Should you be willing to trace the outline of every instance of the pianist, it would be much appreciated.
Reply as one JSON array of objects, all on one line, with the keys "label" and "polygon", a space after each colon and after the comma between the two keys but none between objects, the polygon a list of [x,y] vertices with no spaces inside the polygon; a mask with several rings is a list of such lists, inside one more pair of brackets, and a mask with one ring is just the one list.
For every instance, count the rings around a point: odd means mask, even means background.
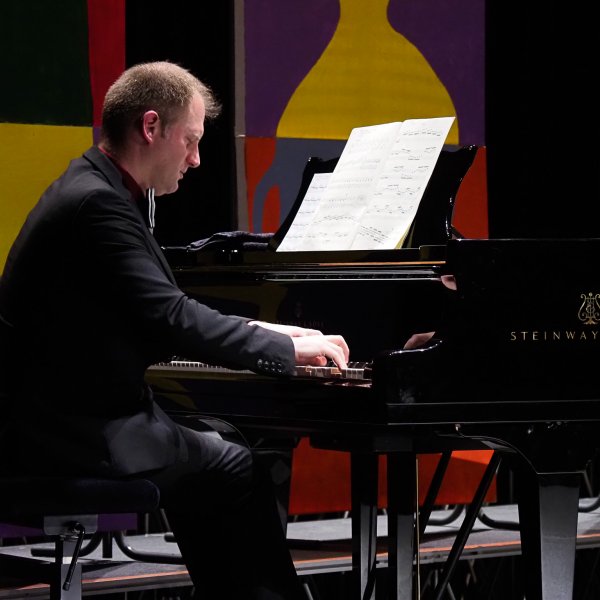
[{"label": "pianist", "polygon": [[256,598],[296,600],[304,597],[288,552],[270,487],[246,448],[178,426],[156,406],[143,378],[147,366],[175,356],[278,376],[290,375],[296,364],[324,365],[329,358],[345,368],[349,351],[342,336],[257,322],[219,313],[185,296],[177,287],[152,233],[154,196],[173,192],[188,169],[200,165],[199,146],[206,118],[216,117],[219,108],[210,90],[187,71],[171,63],[161,62],[131,67],[110,87],[104,102],[101,142],[71,163],[63,175],[49,187],[30,214],[10,252],[0,284],[0,318],[4,331],[0,341],[12,362],[6,369],[10,414],[4,411],[6,426],[0,440],[3,471],[24,474],[57,474],[126,477],[143,475],[159,484],[162,502],[199,598],[246,600]]}]

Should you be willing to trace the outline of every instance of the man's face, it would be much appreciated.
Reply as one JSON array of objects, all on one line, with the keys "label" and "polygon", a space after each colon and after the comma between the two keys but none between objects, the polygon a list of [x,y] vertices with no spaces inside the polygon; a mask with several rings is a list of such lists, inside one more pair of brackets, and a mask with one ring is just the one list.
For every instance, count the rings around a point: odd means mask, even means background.
[{"label": "man's face", "polygon": [[184,175],[188,168],[193,168],[199,166],[200,160],[198,144],[204,133],[204,127],[205,109],[203,100],[199,94],[195,94],[188,107],[177,120],[173,122],[165,129],[161,128],[161,135],[155,137],[153,167],[150,176],[151,186],[155,188],[155,195],[160,195],[172,193],[178,189],[179,181]]}]

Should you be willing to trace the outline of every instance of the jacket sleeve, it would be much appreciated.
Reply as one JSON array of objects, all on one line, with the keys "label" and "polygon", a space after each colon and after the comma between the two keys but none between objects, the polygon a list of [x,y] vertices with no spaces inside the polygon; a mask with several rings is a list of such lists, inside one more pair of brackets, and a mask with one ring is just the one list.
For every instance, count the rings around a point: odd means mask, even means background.
[{"label": "jacket sleeve", "polygon": [[94,278],[89,282],[111,307],[124,312],[147,342],[155,346],[164,357],[179,355],[191,359],[238,368],[245,368],[265,373],[288,375],[294,371],[294,349],[292,341],[288,336],[256,326],[250,326],[244,318],[224,315],[189,297],[177,287],[156,243],[146,228],[136,207],[128,200],[105,190],[89,194],[79,207],[73,223],[74,242],[80,249],[79,258]]}]

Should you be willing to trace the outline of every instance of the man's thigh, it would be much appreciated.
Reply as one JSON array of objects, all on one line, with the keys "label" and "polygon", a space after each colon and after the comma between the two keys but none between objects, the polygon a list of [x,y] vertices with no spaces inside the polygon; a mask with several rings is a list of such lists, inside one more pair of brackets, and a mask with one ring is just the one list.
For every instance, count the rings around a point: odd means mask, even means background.
[{"label": "man's thigh", "polygon": [[197,502],[199,492],[208,501],[218,502],[222,501],[227,502],[247,496],[252,485],[253,469],[252,454],[246,446],[225,440],[213,432],[197,431],[179,425],[184,442],[184,447],[177,462],[166,468],[148,475],[148,478],[158,485],[163,503],[167,505],[173,502],[180,506],[189,498],[191,502]]}]

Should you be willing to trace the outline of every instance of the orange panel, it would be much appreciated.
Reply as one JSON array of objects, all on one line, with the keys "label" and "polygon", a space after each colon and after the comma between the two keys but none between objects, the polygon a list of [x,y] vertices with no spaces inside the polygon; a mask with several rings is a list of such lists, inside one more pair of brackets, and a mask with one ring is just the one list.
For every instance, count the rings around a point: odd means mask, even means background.
[{"label": "orange panel", "polygon": [[[303,438],[294,452],[290,500],[290,515],[342,512],[350,509],[350,458],[348,453],[315,449],[311,447],[307,439]],[[460,451],[453,454],[436,501],[436,505],[457,504],[465,504],[470,503],[493,451]],[[419,502],[423,503],[440,456],[439,454],[423,454],[418,456],[419,474]],[[387,505],[387,488],[385,474],[386,464],[385,457],[381,457],[379,465],[379,503],[382,508]],[[488,491],[487,501],[495,501],[495,482]]]},{"label": "orange panel", "polygon": [[279,186],[275,186],[268,191],[265,201],[265,205],[263,210],[262,225],[261,231],[267,233],[273,233],[278,230],[280,223],[281,203]]},{"label": "orange panel", "polygon": [[489,235],[487,189],[486,150],[484,146],[478,149],[473,163],[462,183],[457,195],[453,218],[453,225],[465,238],[480,238],[487,239]]},{"label": "orange panel", "polygon": [[[245,156],[246,178],[248,205],[248,225],[249,231],[254,231],[254,226],[252,219],[253,204],[256,188],[262,178],[271,165],[275,155],[276,141],[274,138],[255,138],[249,137],[245,139]],[[279,197],[276,198],[277,207],[279,207]],[[267,211],[268,207],[265,207],[265,216]],[[271,220],[266,217],[269,224]],[[269,231],[267,228],[261,231]],[[263,223],[258,225],[264,225],[264,218]],[[278,220],[276,230],[279,223]]]}]

